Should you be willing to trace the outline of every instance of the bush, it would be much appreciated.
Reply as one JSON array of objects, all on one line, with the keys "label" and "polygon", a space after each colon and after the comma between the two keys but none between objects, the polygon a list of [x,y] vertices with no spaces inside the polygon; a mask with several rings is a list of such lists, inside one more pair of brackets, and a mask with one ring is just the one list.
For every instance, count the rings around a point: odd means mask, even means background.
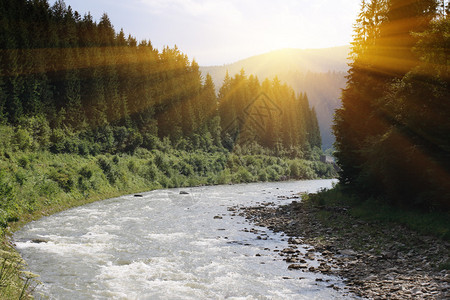
[{"label": "bush", "polygon": [[47,120],[44,115],[39,115],[37,116],[33,116],[25,118],[25,117],[20,120],[20,126],[27,129],[33,137],[33,149],[44,148],[48,147],[51,133],[51,129]]},{"label": "bush", "polygon": [[74,181],[71,176],[67,171],[60,169],[52,169],[48,175],[48,177],[54,181],[58,184],[60,188],[62,188],[66,193],[71,191],[73,189],[74,185]]},{"label": "bush", "polygon": [[158,181],[159,173],[160,173],[157,167],[153,162],[154,161],[150,161],[143,169],[142,177],[150,181]]},{"label": "bush", "polygon": [[0,152],[4,152],[12,150],[14,141],[15,141],[15,133],[13,127],[9,126],[0,125]]},{"label": "bush", "polygon": [[218,174],[217,177],[216,183],[219,184],[228,184],[232,182],[232,178],[230,170],[227,168],[226,168]]},{"label": "bush", "polygon": [[122,177],[120,173],[114,165],[108,158],[104,156],[100,156],[99,158],[98,156],[97,162],[99,166],[102,170],[111,185],[114,185],[117,181],[119,179]]},{"label": "bush", "polygon": [[264,182],[268,181],[268,177],[269,179],[267,172],[264,170],[259,170],[258,173],[258,180]]},{"label": "bush", "polygon": [[14,137],[14,141],[17,148],[21,150],[28,150],[32,148],[33,143],[33,139],[28,130],[22,128],[18,128],[15,133]]},{"label": "bush", "polygon": [[44,180],[36,185],[37,190],[38,194],[39,195],[46,198],[48,202],[51,199],[60,192],[60,189],[57,182],[47,179],[49,180]]},{"label": "bush", "polygon": [[0,199],[3,201],[0,201],[0,226],[6,227],[8,221],[17,219],[20,214],[20,208],[16,196],[16,191],[10,181],[5,171],[0,169]]},{"label": "bush", "polygon": [[280,174],[278,172],[277,167],[276,169],[275,165],[270,165],[272,166],[266,167],[265,171],[267,174],[269,182],[270,181],[278,181],[280,178]]},{"label": "bush", "polygon": [[15,178],[17,183],[22,186],[25,182],[27,177],[26,173],[20,170],[15,173]]},{"label": "bush", "polygon": [[241,166],[238,170],[233,176],[233,182],[236,183],[246,183],[254,181],[252,174],[245,168]]},{"label": "bush", "polygon": [[94,172],[90,167],[86,165],[87,166],[83,166],[78,173],[83,177],[87,179],[90,179],[92,176]]},{"label": "bush", "polygon": [[24,155],[25,156],[21,156],[18,160],[18,165],[23,168],[26,169],[28,168],[30,164],[30,160],[29,157]]}]

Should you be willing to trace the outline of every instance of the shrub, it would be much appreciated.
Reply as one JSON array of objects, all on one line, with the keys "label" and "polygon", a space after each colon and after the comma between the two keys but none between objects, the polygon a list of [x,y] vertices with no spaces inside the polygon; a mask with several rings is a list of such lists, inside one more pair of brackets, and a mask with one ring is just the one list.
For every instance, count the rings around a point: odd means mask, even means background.
[{"label": "shrub", "polygon": [[54,129],[50,137],[51,146],[50,147],[50,151],[53,153],[61,153],[64,147],[63,141],[65,136],[62,130],[60,129]]},{"label": "shrub", "polygon": [[157,167],[153,162],[154,161],[150,161],[147,165],[147,166],[142,169],[144,169],[144,173],[142,175],[144,178],[150,181],[158,181],[159,171]]},{"label": "shrub", "polygon": [[25,172],[19,170],[19,171],[15,173],[15,178],[17,183],[22,186],[25,183],[27,176]]},{"label": "shrub", "polygon": [[20,208],[16,196],[16,191],[11,183],[4,170],[0,170],[0,199],[3,201],[0,201],[0,226],[5,227],[8,221],[12,220],[17,219],[20,213]]},{"label": "shrub", "polygon": [[258,173],[258,180],[264,182],[266,182],[268,179],[268,175],[266,171],[264,170],[259,170]]},{"label": "shrub", "polygon": [[0,152],[4,152],[12,150],[14,142],[15,142],[15,133],[13,127],[9,126],[0,125]]},{"label": "shrub", "polygon": [[253,181],[253,177],[251,173],[245,168],[241,166],[238,170],[234,175],[233,178],[233,182],[238,183],[242,183],[242,182],[246,183],[251,182]]},{"label": "shrub", "polygon": [[90,179],[92,176],[94,172],[89,166],[86,165],[82,167],[78,173],[83,177],[87,179]]},{"label": "shrub", "polygon": [[216,182],[218,183],[216,184],[228,184],[232,182],[232,177],[229,169],[227,168],[226,168],[218,174]]},{"label": "shrub", "polygon": [[135,161],[134,160],[130,160],[127,164],[127,167],[130,172],[134,173],[138,173],[139,169],[139,167],[137,166]]},{"label": "shrub", "polygon": [[51,132],[51,129],[47,120],[44,115],[36,115],[38,116],[25,117],[21,118],[20,122],[20,126],[27,129],[33,137],[33,149],[38,149],[39,147],[46,148],[49,144]]},{"label": "shrub", "polygon": [[161,142],[157,136],[149,133],[144,133],[142,142],[142,147],[148,150],[153,150],[162,148],[161,147]]},{"label": "shrub", "polygon": [[52,169],[48,175],[48,177],[54,181],[58,184],[60,188],[62,188],[66,193],[71,191],[73,189],[74,185],[74,181],[71,176],[67,171],[60,169]]},{"label": "shrub", "polygon": [[276,181],[280,179],[280,176],[277,170],[274,165],[270,165],[272,166],[266,167],[265,172],[266,172],[268,176],[268,180],[271,181]]},{"label": "shrub", "polygon": [[159,177],[158,181],[161,185],[162,187],[166,188],[170,187],[171,183],[171,181],[167,176],[163,175]]},{"label": "shrub", "polygon": [[15,133],[14,138],[15,144],[19,150],[27,150],[32,148],[33,143],[33,139],[28,130],[22,128],[18,128]]},{"label": "shrub", "polygon": [[116,169],[116,165],[115,167],[108,158],[104,156],[100,156],[99,158],[98,156],[97,162],[99,166],[100,167],[107,178],[111,185],[114,185],[116,182],[121,176],[120,172]]},{"label": "shrub", "polygon": [[25,156],[21,156],[18,160],[18,165],[23,168],[26,169],[28,168],[30,164],[30,160],[29,157],[24,155]]},{"label": "shrub", "polygon": [[160,151],[156,151],[154,161],[159,170],[165,174],[168,175],[171,173],[171,168],[169,159],[167,154],[165,154]]},{"label": "shrub", "polygon": [[50,199],[60,191],[59,187],[57,183],[51,180],[47,179],[42,181],[36,185],[38,195],[42,196],[48,199]]},{"label": "shrub", "polygon": [[230,170],[234,172],[238,170],[239,166],[241,166],[241,162],[238,156],[234,154],[230,154],[228,157],[228,160],[226,165]]}]

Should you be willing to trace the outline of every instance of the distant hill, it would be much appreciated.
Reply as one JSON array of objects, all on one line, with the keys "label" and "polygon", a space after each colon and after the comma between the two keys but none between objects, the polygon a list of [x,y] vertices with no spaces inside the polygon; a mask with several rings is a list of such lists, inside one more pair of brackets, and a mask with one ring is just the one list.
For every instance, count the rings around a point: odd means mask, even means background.
[{"label": "distant hill", "polygon": [[332,146],[334,141],[334,137],[331,132],[331,127],[334,111],[340,104],[339,96],[340,98],[341,89],[345,87],[345,76],[348,70],[347,59],[349,51],[349,46],[338,47],[319,49],[284,49],[250,57],[231,64],[227,64],[222,66],[215,66],[199,67],[204,77],[208,73],[211,75],[217,91],[221,86],[227,70],[232,77],[242,69],[244,69],[247,75],[254,74],[262,81],[266,78],[272,78],[276,76],[282,81],[291,86],[297,93],[306,92],[310,101],[310,105],[314,107],[316,111],[321,131],[323,148],[326,149]]}]

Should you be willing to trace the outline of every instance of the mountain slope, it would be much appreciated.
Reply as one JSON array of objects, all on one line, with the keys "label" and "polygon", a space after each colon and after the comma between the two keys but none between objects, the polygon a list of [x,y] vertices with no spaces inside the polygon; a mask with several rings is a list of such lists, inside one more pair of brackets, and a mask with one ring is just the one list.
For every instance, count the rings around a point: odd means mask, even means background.
[{"label": "mountain slope", "polygon": [[305,50],[297,49],[285,49],[274,51],[264,54],[254,56],[234,63],[221,66],[217,66],[199,67],[204,77],[208,73],[211,75],[217,91],[222,84],[227,71],[232,76],[244,68],[246,75],[254,74],[261,80],[268,78],[272,78],[276,76],[282,81],[293,87],[297,93],[306,92],[310,101],[310,105],[314,107],[316,111],[321,132],[323,148],[325,149],[331,147],[334,141],[334,138],[331,131],[331,127],[334,111],[340,104],[339,96],[340,98],[341,89],[345,87],[345,76],[348,69],[347,58],[349,51],[349,46],[336,47],[321,49],[309,49]]}]

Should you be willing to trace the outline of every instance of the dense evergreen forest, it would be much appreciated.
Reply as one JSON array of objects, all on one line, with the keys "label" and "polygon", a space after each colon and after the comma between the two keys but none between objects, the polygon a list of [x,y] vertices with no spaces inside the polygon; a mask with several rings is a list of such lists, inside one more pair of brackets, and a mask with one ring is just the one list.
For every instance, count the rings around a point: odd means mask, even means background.
[{"label": "dense evergreen forest", "polygon": [[208,72],[211,76],[216,87],[217,92],[222,84],[227,72],[231,74],[239,73],[242,68],[249,74],[262,78],[272,78],[276,77],[282,82],[291,86],[296,93],[306,93],[309,100],[310,106],[314,108],[317,115],[322,141],[322,149],[326,150],[332,147],[335,140],[332,130],[332,123],[334,112],[340,105],[340,95],[342,90],[345,86],[348,67],[348,54],[351,46],[338,47],[321,49],[284,49],[253,56],[233,63],[219,66],[201,66],[200,70],[205,77]]},{"label": "dense evergreen forest", "polygon": [[[296,96],[291,88],[281,84],[277,79],[264,81],[260,84],[257,78],[251,76],[247,78],[243,72],[225,80],[217,99],[210,75],[202,79],[197,62],[191,61],[176,48],[154,49],[149,41],[137,41],[131,36],[125,36],[124,31],[116,32],[105,13],[97,24],[89,14],[82,16],[59,0],[50,8],[47,1],[5,1],[1,2],[1,42],[0,122],[16,126],[20,149],[45,147],[56,153],[63,152],[85,154],[132,152],[138,147],[154,150],[157,141],[168,137],[175,148],[184,150],[201,149],[207,151],[216,151],[224,146],[231,151],[246,136],[245,140],[262,146],[271,153],[286,151],[298,157],[321,145],[316,115],[310,108],[306,95]],[[268,111],[261,122],[248,122],[252,102],[256,108],[260,103],[253,102],[263,92],[268,103],[279,109],[279,113],[273,114]],[[270,126],[270,130],[257,130],[256,126]]]},{"label": "dense evergreen forest", "polygon": [[450,209],[450,72],[449,64],[450,34],[449,1],[421,0],[372,0],[362,2],[361,11],[356,22],[351,62],[347,85],[342,94],[343,107],[337,110],[334,128],[338,162],[341,167],[340,182],[344,186],[363,195],[383,199],[391,204],[403,207],[413,207],[425,209]]}]

